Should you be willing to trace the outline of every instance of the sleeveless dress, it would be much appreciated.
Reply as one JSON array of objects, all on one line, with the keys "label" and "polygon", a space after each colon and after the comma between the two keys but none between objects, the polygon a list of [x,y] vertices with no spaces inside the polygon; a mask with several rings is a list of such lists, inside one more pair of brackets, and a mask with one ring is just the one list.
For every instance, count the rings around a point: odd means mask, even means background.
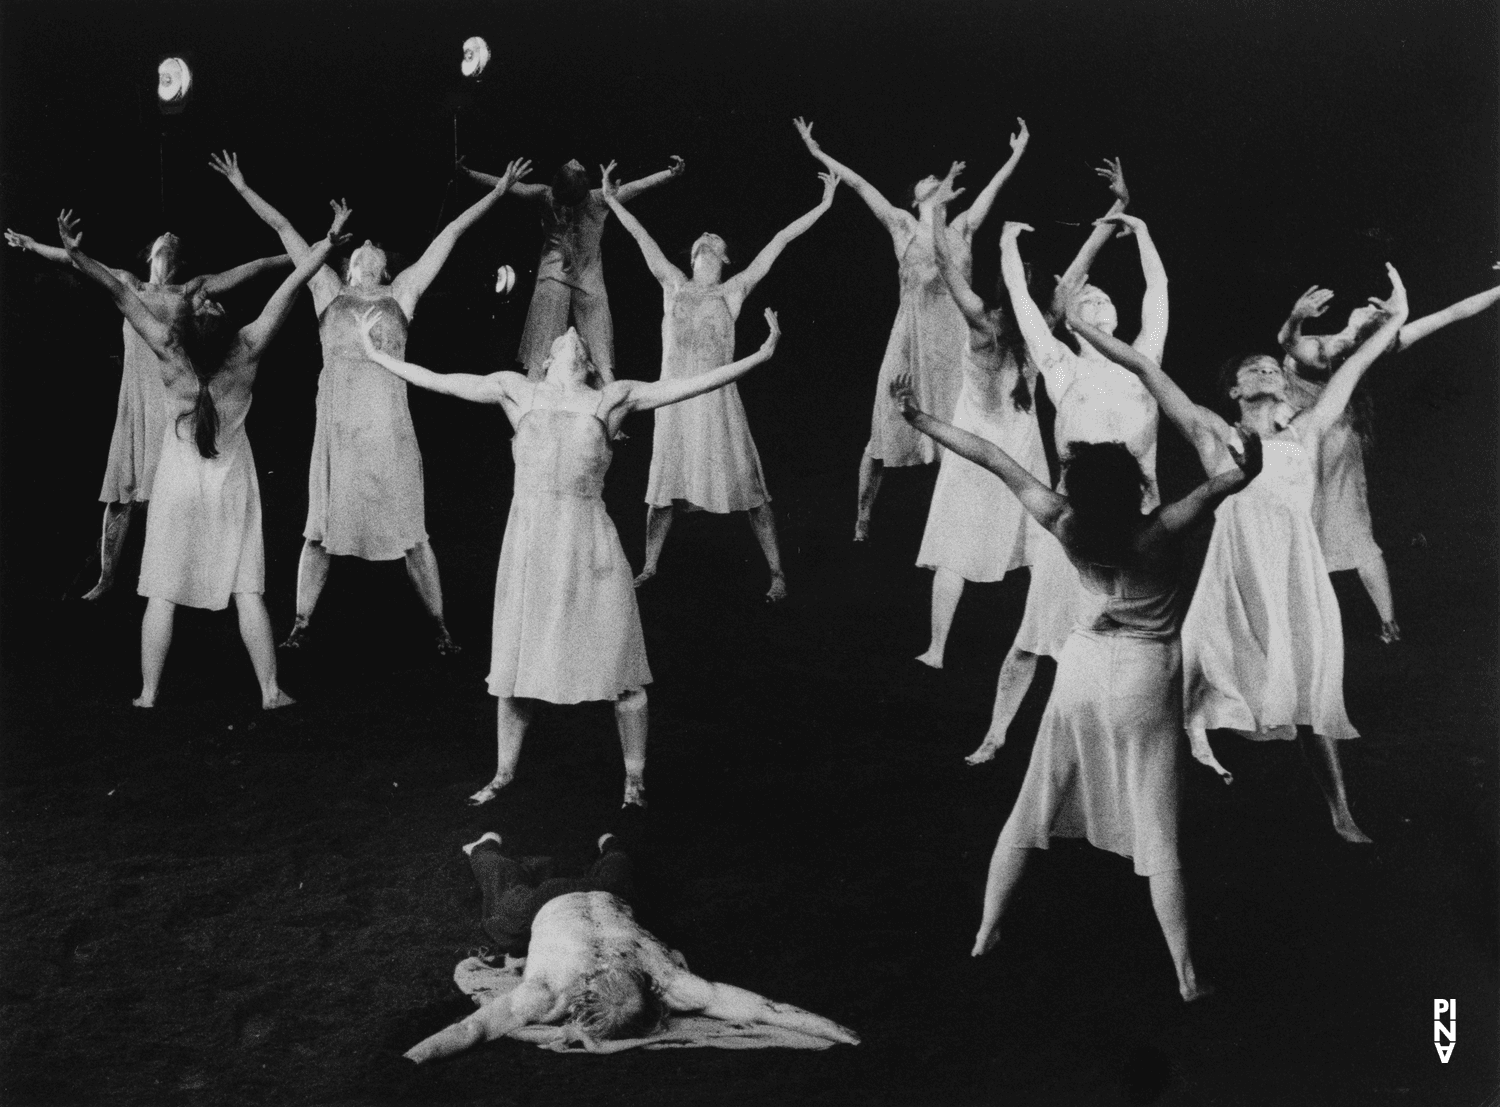
[{"label": "sleeveless dress", "polygon": [[[1143,514],[1156,509],[1160,503],[1155,470],[1158,406],[1136,376],[1116,364],[1067,352],[1042,374],[1057,411],[1054,438],[1060,458],[1066,458],[1070,442],[1123,441],[1137,459],[1148,482],[1142,505]],[[1091,613],[1091,604],[1079,580],[1079,575],[1059,542],[1042,542],[1032,563],[1026,605],[1013,647],[1034,654],[1058,657],[1073,628]]]},{"label": "sleeveless dress", "polygon": [[1184,693],[1188,728],[1229,728],[1255,739],[1295,737],[1295,725],[1308,725],[1319,735],[1342,740],[1359,736],[1346,715],[1343,697],[1343,645],[1340,612],[1312,521],[1311,509],[1316,482],[1314,453],[1294,425],[1263,441],[1264,469],[1246,488],[1220,504],[1202,573],[1183,625]]},{"label": "sleeveless dress", "polygon": [[537,387],[517,420],[512,446],[515,465],[514,489],[497,571],[489,692],[497,696],[539,699],[561,704],[616,698],[651,681],[630,567],[602,499],[602,487],[613,454],[604,423],[597,416],[599,393],[570,398],[546,387]]},{"label": "sleeveless dress", "polygon": [[[1369,505],[1363,441],[1353,422],[1353,404],[1348,405],[1338,420],[1319,438],[1317,481],[1312,507],[1313,521],[1329,572],[1358,568],[1382,556],[1373,534],[1373,526]],[[1288,402],[1298,412],[1311,408],[1322,394],[1327,382],[1307,378],[1293,360],[1287,358]]]},{"label": "sleeveless dress", "polygon": [[[146,502],[151,498],[152,483],[166,431],[165,413],[169,400],[162,381],[160,362],[155,353],[129,322],[125,321],[123,325],[122,375],[118,394],[116,415],[99,500],[106,503]],[[155,311],[164,306],[163,297],[156,286],[137,281],[130,286],[148,307]]]},{"label": "sleeveless dress", "polygon": [[216,442],[217,458],[202,458],[195,442],[192,420],[176,421],[176,405],[169,393],[163,402],[162,417],[165,428],[148,515],[138,594],[196,608],[223,610],[232,594],[264,592],[264,553],[260,496],[252,449],[243,425],[251,403],[249,392],[226,399],[214,392],[220,423]]},{"label": "sleeveless dress", "polygon": [[1181,663],[1175,577],[1100,568],[1081,573],[1092,611],[1070,635],[1060,653],[1055,681],[1017,802],[1000,835],[998,844],[1018,848],[1047,848],[1052,837],[1084,837],[1094,846],[1133,859],[1135,873],[1148,876],[1178,868],[1177,833],[1180,760],[1182,750]]},{"label": "sleeveless dress", "polygon": [[[967,581],[988,582],[1001,580],[1012,569],[1031,564],[1041,543],[1057,545],[1024,510],[1019,499],[993,473],[948,450],[944,450],[916,565],[925,568],[950,570]],[[977,352],[967,342],[963,359],[963,382],[952,420],[954,427],[979,435],[1002,449],[1042,482],[1049,482],[1047,462],[1035,410],[1017,411],[1012,396],[1020,372],[1027,372],[1028,386],[1035,392],[1034,370],[1020,369],[993,345]]]},{"label": "sleeveless dress", "polygon": [[303,537],[321,543],[329,553],[376,561],[399,559],[426,539],[422,461],[408,406],[406,382],[365,357],[356,315],[372,306],[378,308],[381,320],[371,336],[377,348],[399,359],[403,358],[408,322],[397,301],[388,296],[371,300],[342,289],[322,312],[319,323],[324,365],[318,381],[316,420],[309,475],[309,510]]},{"label": "sleeveless dress", "polygon": [[[659,508],[678,503],[719,514],[750,510],[770,501],[760,460],[735,382],[721,388],[656,410],[646,503]],[[735,320],[724,295],[724,285],[703,286],[675,275],[664,284],[662,381],[689,377],[734,362]]]},{"label": "sleeveless dress", "polygon": [[[908,216],[891,231],[899,266],[900,295],[899,308],[878,375],[869,442],[866,453],[886,466],[905,467],[932,463],[940,452],[933,440],[911,427],[896,408],[889,395],[889,382],[900,373],[912,374],[917,401],[923,411],[948,422],[955,408],[961,381],[960,363],[968,344],[968,327],[938,269],[930,233],[917,219]],[[970,244],[962,234],[952,233],[947,240],[965,277],[971,270]]]},{"label": "sleeveless dress", "polygon": [[554,340],[568,330],[570,316],[588,345],[595,365],[613,371],[612,320],[604,283],[600,243],[610,209],[597,189],[572,211],[554,208],[550,188],[543,198],[542,219],[544,242],[517,357],[530,380],[539,381],[545,378],[544,364]]}]

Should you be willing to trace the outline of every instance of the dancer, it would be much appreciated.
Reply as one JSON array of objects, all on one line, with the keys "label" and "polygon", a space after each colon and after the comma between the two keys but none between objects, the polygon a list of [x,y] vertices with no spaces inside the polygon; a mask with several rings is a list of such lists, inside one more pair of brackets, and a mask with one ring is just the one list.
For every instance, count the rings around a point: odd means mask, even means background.
[{"label": "dancer", "polygon": [[627,414],[673,404],[729,384],[770,357],[780,336],[774,313],[766,311],[770,333],[760,350],[747,358],[690,377],[651,383],[621,379],[602,386],[587,346],[572,327],[554,342],[542,383],[513,372],[440,374],[402,361],[376,347],[372,334],[380,319],[373,307],[357,318],[366,357],[411,384],[473,402],[499,404],[514,428],[515,485],[497,575],[489,691],[497,697],[497,770],[493,779],[469,799],[474,805],[490,801],[512,780],[535,699],[562,704],[613,699],[626,770],[624,803],[643,805],[647,731],[647,698],[643,686],[651,680],[628,564],[601,496],[614,436]]},{"label": "dancer", "polygon": [[[930,644],[916,660],[941,670],[947,637],[966,581],[999,581],[1012,569],[1030,564],[1041,536],[1019,501],[984,469],[956,453],[944,452],[917,561],[920,567],[933,569]],[[1033,402],[1035,374],[1002,282],[993,307],[976,294],[952,255],[947,234],[933,236],[938,269],[968,325],[968,341],[962,362],[963,382],[952,420],[954,426],[990,441],[1043,483],[1049,480],[1047,461]],[[946,224],[946,204],[955,194],[952,172],[932,198],[935,225]]]},{"label": "dancer", "polygon": [[[426,533],[422,464],[404,385],[374,367],[362,356],[354,318],[361,309],[377,305],[384,320],[379,344],[400,356],[417,302],[440,271],[459,238],[519,179],[529,173],[529,161],[514,161],[492,191],[449,223],[433,240],[416,263],[390,279],[385,252],[367,239],[348,259],[346,280],[325,265],[310,282],[325,360],[318,384],[317,413],[309,475],[309,508],[298,572],[295,622],[283,648],[299,648],[328,576],[332,556],[352,556],[371,561],[404,559],[409,577],[435,626],[438,652],[451,655],[459,649],[446,628],[437,562]],[[211,166],[225,177],[258,216],[276,231],[293,259],[300,263],[309,248],[287,219],[248,186],[234,154],[226,152],[211,158]]]},{"label": "dancer", "polygon": [[[553,341],[565,331],[571,320],[592,351],[603,382],[613,381],[613,327],[603,275],[600,243],[610,210],[601,189],[590,189],[583,165],[574,159],[558,169],[549,185],[517,183],[509,190],[519,197],[535,199],[541,203],[544,241],[536,275],[535,285],[516,359],[532,381],[544,379],[544,365]],[[673,156],[667,169],[617,187],[617,201],[627,203],[644,192],[681,175],[686,169],[682,158]],[[473,180],[494,188],[499,178],[467,168],[460,161],[460,169]]]},{"label": "dancer", "polygon": [[[1321,443],[1313,516],[1328,571],[1356,570],[1381,619],[1380,640],[1389,645],[1400,640],[1387,564],[1374,538],[1368,500],[1364,453],[1371,441],[1368,398],[1359,390],[1339,421],[1329,428]],[[1374,299],[1352,311],[1343,330],[1331,335],[1303,335],[1301,328],[1306,319],[1323,316],[1334,293],[1314,286],[1299,298],[1278,337],[1287,358],[1289,401],[1298,411],[1311,407],[1321,395],[1331,373],[1383,320],[1382,302]],[[1397,352],[1450,323],[1475,315],[1500,300],[1500,286],[1469,297],[1402,327],[1390,352]]]},{"label": "dancer", "polygon": [[[1141,466],[1147,485],[1141,509],[1151,511],[1160,503],[1155,476],[1157,404],[1139,381],[1083,342],[1079,354],[1052,335],[1050,323],[1031,298],[1016,241],[1026,224],[1007,223],[1001,235],[1001,270],[1029,356],[1037,366],[1056,409],[1054,435],[1059,457],[1065,460],[1073,442],[1123,441]],[[1037,549],[1021,625],[1000,670],[990,727],[979,747],[965,759],[971,764],[987,763],[999,749],[1029,687],[1040,655],[1058,657],[1087,601],[1075,569],[1054,543]],[[1141,308],[1141,330],[1132,346],[1149,358],[1162,356],[1169,321],[1166,271],[1148,235],[1137,238],[1146,285]],[[1060,281],[1054,303],[1071,300],[1074,314],[1106,333],[1112,334],[1118,322],[1112,301],[1101,289],[1082,283],[1086,273],[1075,266]],[[1113,208],[1096,229],[1100,244],[1125,217]]]},{"label": "dancer", "polygon": [[[678,504],[718,514],[745,511],[769,567],[771,582],[765,598],[772,603],[785,599],[787,589],[770,501],[760,461],[736,386],[732,385],[656,414],[648,485],[645,562],[634,583],[638,587],[653,577]],[[722,274],[729,261],[723,238],[705,232],[692,244],[690,277],[670,263],[640,222],[623,207],[604,167],[604,197],[639,246],[648,267],[663,288],[662,382],[684,380],[733,360],[736,321],[746,299],[789,243],[809,229],[830,208],[839,177],[820,173],[824,189],[819,205],[777,233],[744,270],[725,281]]]},{"label": "dancer", "polygon": [[166,429],[154,481],[154,507],[148,514],[139,592],[149,599],[142,625],[142,689],[135,706],[153,708],[179,604],[221,611],[234,598],[242,637],[260,685],[263,709],[280,708],[294,702],[279,687],[269,619],[263,600],[264,558],[258,478],[244,424],[262,354],[285,320],[298,293],[324,262],[350,212],[338,205],[327,237],[309,249],[254,322],[236,331],[201,287],[195,294],[192,314],[175,329],[159,321],[131,287],[81,251],[78,222],[66,211],[57,220],[63,245],[74,265],[104,287],[159,361],[166,399]]},{"label": "dancer", "polygon": [[[123,339],[122,374],[106,469],[99,498],[104,505],[99,551],[100,569],[98,581],[82,598],[97,601],[113,587],[121,554],[135,513],[150,501],[152,483],[165,431],[166,401],[158,359],[127,318],[122,325]],[[220,273],[201,275],[181,284],[174,283],[181,265],[182,245],[178,236],[168,231],[155,239],[148,253],[148,278],[144,282],[125,269],[110,269],[115,279],[129,287],[160,323],[175,328],[187,305],[200,301],[201,296],[217,296],[264,272],[292,264],[289,255],[262,258]],[[66,250],[39,243],[30,236],[6,229],[7,244],[60,264],[70,262]]]},{"label": "dancer", "polygon": [[[908,428],[887,397],[889,383],[897,374],[911,373],[923,407],[951,417],[961,385],[957,368],[963,358],[966,330],[964,320],[938,271],[933,245],[938,230],[947,235],[952,262],[967,283],[971,270],[972,239],[1025,150],[1030,137],[1024,119],[1017,118],[1018,131],[1010,136],[1011,156],[966,210],[945,225],[935,221],[935,198],[940,181],[932,175],[912,186],[910,203],[917,215],[898,209],[860,175],[826,154],[812,136],[812,124],[800,118],[793,121],[809,151],[837,177],[850,183],[891,236],[899,264],[900,305],[878,376],[870,436],[860,462],[855,542],[868,539],[871,515],[885,467],[925,466],[938,458],[932,442]],[[964,166],[955,162],[949,180]],[[963,193],[957,188],[950,199]]]},{"label": "dancer", "polygon": [[423,1040],[404,1054],[416,1064],[448,1056],[528,1026],[565,1023],[589,1052],[610,1052],[610,1041],[648,1037],[672,1014],[697,1014],[741,1025],[748,1034],[757,1026],[781,1028],[835,1043],[860,1044],[855,1033],[821,1016],[728,984],[710,982],[689,972],[685,958],[636,923],[627,898],[632,884],[632,863],[613,834],[600,838],[600,856],[586,877],[574,881],[551,879],[532,889],[521,864],[504,853],[499,835],[489,834],[464,848],[484,895],[486,932],[495,936],[494,921],[527,920],[531,936],[522,980],[514,990],[496,997],[468,1017]]},{"label": "dancer", "polygon": [[1141,514],[1148,483],[1133,452],[1123,442],[1073,443],[1066,462],[1067,494],[1056,493],[998,446],[921,412],[907,377],[893,381],[892,397],[912,426],[1001,478],[1028,513],[1059,542],[1091,597],[1091,612],[1074,628],[1060,654],[1057,676],[1019,797],[998,838],[989,868],[982,920],[971,954],[978,957],[998,944],[1000,922],[1032,848],[1047,848],[1052,837],[1086,837],[1093,845],[1133,859],[1135,871],[1148,878],[1153,905],[1173,961],[1182,998],[1188,1002],[1212,991],[1197,978],[1191,955],[1177,840],[1178,769],[1181,737],[1181,650],[1178,635],[1177,589],[1182,533],[1206,512],[1251,481],[1260,469],[1258,443],[1251,436],[1237,462],[1173,505]]},{"label": "dancer", "polygon": [[[1311,518],[1317,451],[1331,428],[1337,425],[1360,378],[1397,335],[1407,316],[1406,293],[1394,268],[1387,265],[1393,293],[1381,306],[1383,321],[1332,376],[1316,403],[1298,413],[1287,404],[1287,373],[1276,359],[1263,355],[1231,360],[1220,381],[1239,408],[1240,427],[1263,438],[1268,471],[1248,496],[1234,498],[1218,515],[1199,582],[1183,624],[1183,661],[1187,727],[1194,756],[1228,781],[1232,778],[1214,756],[1206,732],[1226,728],[1255,740],[1296,738],[1299,726],[1311,729],[1312,763],[1337,833],[1348,842],[1369,843],[1350,813],[1337,742],[1359,736],[1346,715],[1343,699],[1343,641],[1340,614]],[[1076,318],[1074,328],[1107,355],[1139,376],[1196,450],[1209,476],[1227,471],[1233,463],[1235,431],[1215,413],[1192,402],[1155,362]],[[1147,235],[1144,223],[1125,217],[1138,239]]]}]

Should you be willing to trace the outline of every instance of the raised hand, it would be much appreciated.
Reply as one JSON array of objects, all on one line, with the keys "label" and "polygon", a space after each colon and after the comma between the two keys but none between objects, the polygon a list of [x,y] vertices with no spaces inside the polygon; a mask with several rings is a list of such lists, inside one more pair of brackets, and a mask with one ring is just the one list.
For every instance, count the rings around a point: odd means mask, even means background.
[{"label": "raised hand", "polygon": [[352,210],[344,200],[330,200],[330,206],[333,212],[333,218],[327,236],[334,245],[338,245],[342,241],[347,240],[348,236],[341,233],[344,225],[352,215]]},{"label": "raised hand", "polygon": [[65,249],[72,251],[80,248],[83,235],[81,229],[81,222],[73,213],[71,209],[66,209],[58,215],[58,228],[60,238]]},{"label": "raised hand", "polygon": [[7,245],[24,250],[34,249],[36,242],[32,237],[6,228],[4,234]]},{"label": "raised hand", "polygon": [[1242,425],[1236,429],[1241,445],[1238,449],[1233,440],[1226,441],[1225,445],[1237,466],[1243,473],[1246,485],[1262,471],[1263,463],[1263,451],[1262,440],[1257,433]]},{"label": "raised hand", "polygon": [[900,413],[907,418],[920,412],[915,394],[913,376],[909,373],[901,373],[892,378],[888,386],[891,398]]},{"label": "raised hand", "polygon": [[235,188],[240,189],[245,187],[245,180],[239,167],[236,153],[225,150],[218,154],[210,154],[209,164],[210,168],[227,178]]},{"label": "raised hand", "polygon": [[812,137],[813,123],[805,121],[802,117],[797,117],[793,121],[798,133],[811,153],[816,155],[821,152],[819,144]]},{"label": "raised hand", "polygon": [[601,165],[601,189],[606,199],[614,197],[618,191],[618,186],[612,179],[612,173],[617,163],[613,160],[607,165]]},{"label": "raised hand", "polygon": [[826,209],[831,206],[835,192],[840,180],[837,174],[821,171],[818,175],[824,184],[824,191],[820,207]]},{"label": "raised hand", "polygon": [[1334,296],[1333,291],[1314,285],[1301,295],[1292,308],[1291,317],[1300,320],[1323,315]]},{"label": "raised hand", "polygon": [[1124,177],[1122,164],[1119,158],[1113,160],[1106,158],[1103,166],[1095,169],[1096,174],[1108,180],[1110,192],[1123,204],[1129,205],[1129,192]]},{"label": "raised hand", "polygon": [[941,180],[932,198],[934,203],[945,204],[962,195],[965,189],[961,187],[955,188],[953,184],[966,167],[966,162],[956,161],[951,164],[948,174]]},{"label": "raised hand", "polygon": [[1405,314],[1408,310],[1407,294],[1404,284],[1397,271],[1392,264],[1386,262],[1386,269],[1392,285],[1392,290],[1391,294],[1384,303],[1386,310],[1393,314]]},{"label": "raised hand", "polygon": [[682,175],[685,171],[685,161],[679,156],[674,155],[669,158],[669,163],[668,172],[674,177]]},{"label": "raised hand", "polygon": [[775,311],[770,308],[765,308],[764,315],[770,331],[760,350],[768,354],[774,352],[781,336],[778,319]]},{"label": "raised hand", "polygon": [[1009,143],[1013,156],[1018,156],[1023,153],[1029,142],[1029,131],[1023,118],[1017,116],[1018,132],[1010,134]]},{"label": "raised hand", "polygon": [[520,158],[514,160],[509,163],[505,172],[497,186],[501,191],[507,190],[517,183],[531,172],[532,164],[529,159]]},{"label": "raised hand", "polygon": [[1120,227],[1119,237],[1125,237],[1147,229],[1144,221],[1138,217],[1121,212],[1107,215],[1095,221],[1095,225],[1115,225]]},{"label": "raised hand", "polygon": [[1002,244],[1007,241],[1014,242],[1022,232],[1030,232],[1034,230],[1032,226],[1023,222],[1007,221],[1003,226],[1000,238]]}]

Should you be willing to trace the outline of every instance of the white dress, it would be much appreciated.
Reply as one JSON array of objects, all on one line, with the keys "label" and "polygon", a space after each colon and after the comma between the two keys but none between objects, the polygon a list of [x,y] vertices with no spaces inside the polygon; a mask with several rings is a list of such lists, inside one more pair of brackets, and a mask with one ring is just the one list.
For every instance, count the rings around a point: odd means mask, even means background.
[{"label": "white dress", "polygon": [[1310,514],[1316,482],[1314,454],[1294,425],[1263,441],[1264,469],[1254,481],[1219,506],[1203,570],[1183,624],[1184,696],[1188,729],[1232,728],[1252,738],[1293,738],[1297,724],[1310,726],[1315,733],[1338,740],[1358,737],[1345,712],[1343,697],[1343,644],[1340,612]]},{"label": "white dress", "polygon": [[[1031,564],[1041,544],[1057,545],[1024,510],[1019,499],[993,473],[950,451],[944,451],[917,560],[919,567],[950,570],[967,581],[988,582],[1001,580],[1011,569]],[[952,419],[954,427],[976,434],[999,447],[1045,484],[1049,481],[1047,462],[1034,406],[1024,411],[1016,409],[1012,394],[1022,370],[993,344],[978,352],[967,343],[963,360],[963,383]],[[1034,372],[1027,369],[1028,387],[1035,391]]]},{"label": "white dress", "polygon": [[533,698],[561,704],[613,699],[651,681],[630,567],[602,499],[603,482],[612,457],[611,442],[597,411],[600,395],[594,392],[570,401],[554,389],[538,385],[518,418],[512,448],[515,461],[514,490],[497,571],[489,691],[495,696]]},{"label": "white dress", "polygon": [[[1329,572],[1359,568],[1381,557],[1381,551],[1375,540],[1369,506],[1363,441],[1355,426],[1352,402],[1320,438],[1318,453],[1318,478],[1312,505],[1313,521]],[[1298,412],[1314,406],[1327,383],[1309,379],[1295,362],[1288,358],[1289,404]]]},{"label": "white dress", "polygon": [[[106,503],[149,502],[166,425],[165,413],[168,400],[161,374],[161,363],[152,349],[126,320],[123,326],[122,375],[118,394],[116,415],[99,500]],[[173,303],[159,286],[136,281],[130,286],[154,313],[165,317]]]}]

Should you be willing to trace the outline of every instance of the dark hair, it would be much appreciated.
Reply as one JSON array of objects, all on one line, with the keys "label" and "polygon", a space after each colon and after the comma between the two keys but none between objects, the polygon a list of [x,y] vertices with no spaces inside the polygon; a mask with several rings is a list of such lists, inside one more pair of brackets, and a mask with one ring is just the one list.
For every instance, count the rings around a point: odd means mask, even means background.
[{"label": "dark hair", "polygon": [[1064,483],[1074,522],[1072,552],[1092,563],[1119,568],[1130,562],[1143,499],[1148,484],[1136,458],[1122,442],[1069,442],[1063,463]]},{"label": "dark hair", "polygon": [[589,196],[590,188],[588,178],[585,170],[565,164],[557,169],[552,178],[551,185],[552,200],[556,206],[570,208],[582,203]]},{"label": "dark hair", "polygon": [[190,316],[179,327],[179,341],[197,380],[198,391],[193,410],[177,416],[177,425],[188,419],[192,419],[196,446],[201,456],[210,459],[218,457],[216,441],[219,427],[219,416],[208,385],[221,370],[239,331],[222,315],[193,315],[189,307]]},{"label": "dark hair", "polygon": [[[1002,275],[997,276],[994,303],[985,305],[995,319],[995,339],[1001,355],[1012,360],[1018,370],[1016,383],[1012,391],[1012,403],[1017,411],[1031,411],[1033,404],[1032,392],[1027,382],[1025,368],[1029,361],[1029,352],[1014,311],[1010,296]],[[1029,287],[1030,271],[1027,266],[1027,279]]]},{"label": "dark hair", "polygon": [[589,974],[581,990],[568,1005],[569,1021],[591,1039],[604,1040],[646,1037],[664,1025],[666,1008],[652,978],[638,968],[606,967]]}]

